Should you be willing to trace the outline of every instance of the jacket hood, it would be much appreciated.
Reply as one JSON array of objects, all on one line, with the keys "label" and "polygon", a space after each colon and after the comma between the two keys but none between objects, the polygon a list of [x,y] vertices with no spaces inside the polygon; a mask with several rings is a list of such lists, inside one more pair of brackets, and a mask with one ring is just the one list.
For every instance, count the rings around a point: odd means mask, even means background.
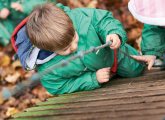
[{"label": "jacket hood", "polygon": [[15,51],[19,58],[23,68],[27,70],[31,70],[36,68],[34,67],[38,64],[42,64],[49,61],[50,60],[57,55],[53,52],[47,51],[46,50],[42,50],[34,46],[33,46],[28,37],[26,31],[26,23],[28,19],[29,18],[25,18],[15,29],[12,35],[11,39],[12,45]]}]

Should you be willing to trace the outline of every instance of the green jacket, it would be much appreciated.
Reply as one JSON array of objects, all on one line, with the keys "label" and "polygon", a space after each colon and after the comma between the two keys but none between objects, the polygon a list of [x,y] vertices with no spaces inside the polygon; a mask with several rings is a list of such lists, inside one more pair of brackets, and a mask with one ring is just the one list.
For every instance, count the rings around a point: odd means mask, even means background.
[{"label": "green jacket", "polygon": [[164,52],[165,54],[165,28],[157,26],[149,25],[145,24],[142,32],[142,41],[141,45],[142,49],[142,53],[145,55],[154,55],[160,57],[164,56],[163,55]]},{"label": "green jacket", "polygon": [[[33,7],[39,4],[45,3],[48,0],[1,0],[0,5],[0,10],[2,10],[4,8],[8,8],[10,10],[10,14],[7,19],[3,20],[4,19],[0,19],[0,44],[4,46],[6,46],[9,42],[10,37],[13,30],[16,25],[22,21],[22,19],[23,19],[32,11]],[[23,8],[23,12],[20,12],[13,9],[11,7],[12,2],[17,2],[21,4]]]},{"label": "green jacket", "polygon": [[[112,15],[110,12],[103,10],[95,9],[79,8],[71,10],[67,7],[61,5],[57,5],[61,8],[67,13],[73,22],[75,28],[78,33],[79,37],[78,48],[77,52],[66,56],[62,56],[58,55],[48,62],[37,67],[39,72],[40,72],[55,64],[56,64],[62,60],[65,60],[72,56],[80,51],[88,50],[93,46],[95,47],[105,43],[107,35],[115,33],[120,36],[122,41],[122,45],[121,49],[129,54],[138,54],[136,50],[129,46],[124,44],[127,40],[126,33],[123,28],[120,22],[112,17]],[[44,76],[41,80],[44,87],[52,94],[58,94],[69,93],[77,91],[90,90],[95,89],[101,87],[96,78],[96,71],[101,68],[110,67],[113,65],[114,56],[113,51],[108,47],[103,49],[102,49],[97,53],[91,53],[87,55],[80,59],[73,60],[65,67],[55,69],[50,73]],[[142,72],[143,68],[141,65],[123,55],[123,54],[118,53],[118,67],[117,74],[118,74],[124,77],[129,77],[138,76]]]},{"label": "green jacket", "polygon": [[[16,22],[17,25],[20,21],[21,20],[24,18],[32,11],[33,7],[37,5],[37,4],[41,4],[46,2],[46,0],[1,0],[0,5],[0,10],[4,8],[8,8],[10,10],[10,14],[8,18],[13,21]],[[13,2],[17,2],[21,4],[23,8],[23,12],[21,12],[17,11],[12,8],[11,9],[11,5]]]}]

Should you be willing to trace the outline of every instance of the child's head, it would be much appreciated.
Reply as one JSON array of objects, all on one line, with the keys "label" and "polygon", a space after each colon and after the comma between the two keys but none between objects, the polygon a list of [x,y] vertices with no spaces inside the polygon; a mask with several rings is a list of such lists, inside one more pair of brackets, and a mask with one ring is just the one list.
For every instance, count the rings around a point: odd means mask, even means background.
[{"label": "child's head", "polygon": [[[58,53],[62,55],[66,55],[72,52],[74,51],[70,49],[74,49],[75,52],[75,47],[77,50],[77,35],[74,29],[73,24],[71,20],[65,12],[59,8],[52,4],[48,3],[48,4],[41,5],[35,8],[30,15],[29,15],[27,24],[26,26],[28,35],[32,43],[39,48],[42,49]],[[66,53],[66,51],[69,49],[71,51]]]}]

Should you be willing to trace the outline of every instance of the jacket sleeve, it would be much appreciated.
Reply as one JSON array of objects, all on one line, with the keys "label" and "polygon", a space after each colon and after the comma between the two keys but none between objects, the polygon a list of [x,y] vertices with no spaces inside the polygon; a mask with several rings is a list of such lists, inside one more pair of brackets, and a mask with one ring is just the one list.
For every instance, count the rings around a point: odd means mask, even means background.
[{"label": "jacket sleeve", "polygon": [[92,90],[100,87],[100,84],[97,82],[96,77],[96,73],[94,72],[86,72],[83,74],[77,77],[67,78],[59,76],[57,76],[59,75],[55,73],[57,72],[52,72],[52,73],[45,76],[41,79],[41,81],[42,85],[46,88],[48,92],[54,95],[56,94],[73,93],[71,92],[83,91]]},{"label": "jacket sleeve", "polygon": [[0,2],[0,10],[2,10],[4,8],[6,7],[3,5],[3,2]]},{"label": "jacket sleeve", "polygon": [[92,22],[93,25],[99,36],[102,40],[106,41],[106,36],[110,34],[118,34],[121,40],[122,45],[124,45],[127,39],[127,36],[125,31],[120,21],[116,19],[113,17],[111,12],[105,10],[95,9],[90,9],[93,11]]},{"label": "jacket sleeve", "polygon": [[42,4],[46,2],[46,0],[24,0],[26,1],[22,4],[23,10],[23,11],[25,14],[29,14],[33,9],[36,5]]},{"label": "jacket sleeve", "polygon": [[157,26],[149,25],[145,24],[142,32],[142,41],[141,45],[142,53],[145,55],[154,55],[160,57],[164,54],[162,53],[165,52],[165,34],[164,36],[165,29]]}]

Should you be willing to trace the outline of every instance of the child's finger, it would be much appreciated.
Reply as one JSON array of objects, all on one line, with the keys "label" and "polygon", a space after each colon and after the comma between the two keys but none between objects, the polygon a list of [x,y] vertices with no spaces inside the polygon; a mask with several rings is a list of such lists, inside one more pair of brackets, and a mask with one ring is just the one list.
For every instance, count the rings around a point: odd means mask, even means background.
[{"label": "child's finger", "polygon": [[154,60],[151,60],[148,64],[148,70],[152,70],[151,69],[154,63]]},{"label": "child's finger", "polygon": [[17,10],[15,11],[18,11],[20,9],[17,7],[13,9]]},{"label": "child's finger", "polygon": [[119,48],[121,44],[120,40],[116,39],[115,41],[115,45],[110,47],[111,49],[115,49]]},{"label": "child's finger", "polygon": [[104,79],[109,79],[110,78],[109,75],[103,78]]},{"label": "child's finger", "polygon": [[116,40],[112,40],[112,43],[110,47],[115,47],[117,45],[117,41]]},{"label": "child's finger", "polygon": [[106,37],[106,41],[108,42],[111,38],[109,35],[107,36]]},{"label": "child's finger", "polygon": [[110,75],[110,71],[105,71],[107,72],[103,72],[102,75],[105,76],[109,76]]},{"label": "child's finger", "polygon": [[109,47],[112,49],[116,49],[118,47],[116,46],[111,47],[113,46]]},{"label": "child's finger", "polygon": [[105,79],[102,79],[102,83],[110,81],[109,80],[109,78]]},{"label": "child's finger", "polygon": [[118,41],[117,43],[114,47],[113,49],[116,49],[120,47],[120,43]]},{"label": "child's finger", "polygon": [[17,10],[15,11],[21,11],[23,10],[19,7],[15,9]]},{"label": "child's finger", "polygon": [[110,71],[110,67],[106,67],[108,68],[103,68],[102,71],[106,71],[104,72],[109,71]]},{"label": "child's finger", "polygon": [[132,57],[137,60],[147,62],[146,58],[143,56],[137,56],[133,55]]},{"label": "child's finger", "polygon": [[15,2],[14,4],[13,2],[11,5],[11,8],[15,8],[16,6]]}]

